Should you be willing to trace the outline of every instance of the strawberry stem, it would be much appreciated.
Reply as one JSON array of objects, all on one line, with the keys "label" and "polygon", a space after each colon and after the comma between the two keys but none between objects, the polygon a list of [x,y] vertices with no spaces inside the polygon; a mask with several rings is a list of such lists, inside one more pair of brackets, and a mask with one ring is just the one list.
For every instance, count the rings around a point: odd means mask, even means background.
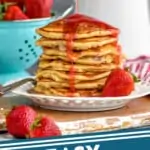
[{"label": "strawberry stem", "polygon": [[40,121],[42,117],[40,116],[38,116],[32,124],[30,128],[32,129],[30,130],[34,130],[36,127],[40,127],[41,126]]},{"label": "strawberry stem", "polygon": [[137,83],[141,81],[138,77],[131,73],[131,74],[133,78],[135,83]]},{"label": "strawberry stem", "polygon": [[137,83],[141,81],[140,78],[139,78],[134,74],[132,73],[129,67],[126,67],[125,70],[131,74],[135,83]]}]

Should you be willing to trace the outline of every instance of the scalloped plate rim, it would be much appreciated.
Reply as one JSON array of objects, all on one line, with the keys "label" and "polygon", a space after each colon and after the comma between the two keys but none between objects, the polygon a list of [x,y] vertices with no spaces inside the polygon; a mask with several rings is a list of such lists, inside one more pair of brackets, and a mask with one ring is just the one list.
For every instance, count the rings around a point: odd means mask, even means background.
[{"label": "scalloped plate rim", "polygon": [[16,89],[12,90],[12,93],[19,95],[26,96],[26,97],[41,98],[56,99],[60,100],[62,99],[71,100],[69,101],[74,100],[72,101],[77,100],[95,100],[102,101],[106,100],[104,101],[117,100],[127,100],[131,99],[130,100],[138,98],[143,97],[150,94],[150,85],[146,87],[146,91],[139,94],[136,94],[132,95],[132,94],[128,96],[116,97],[68,97],[54,96],[50,96],[39,94],[32,94],[21,91],[16,90],[21,88],[20,87]]}]

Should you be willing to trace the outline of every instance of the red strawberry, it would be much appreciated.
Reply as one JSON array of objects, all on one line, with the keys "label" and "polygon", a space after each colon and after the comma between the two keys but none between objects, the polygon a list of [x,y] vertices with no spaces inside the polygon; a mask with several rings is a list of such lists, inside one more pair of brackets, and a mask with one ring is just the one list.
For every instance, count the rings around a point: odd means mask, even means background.
[{"label": "red strawberry", "polygon": [[25,105],[21,105],[23,106],[18,106],[13,108],[9,114],[7,115],[6,120],[6,125],[9,133],[16,137],[20,138],[24,138],[29,134],[30,128],[35,119],[37,115],[35,111],[30,107]]},{"label": "red strawberry", "polygon": [[131,93],[134,89],[134,80],[132,75],[126,70],[120,69],[116,69],[112,71],[109,76],[107,80],[106,81],[104,88],[102,92],[102,96],[105,97],[112,97],[127,96],[131,94]]},{"label": "red strawberry", "polygon": [[10,5],[10,7],[9,5],[6,11],[4,16],[4,20],[10,21],[17,20],[25,20],[29,18],[24,14],[24,13],[19,7],[14,5]]},{"label": "red strawberry", "polygon": [[45,137],[56,136],[60,136],[61,134],[61,132],[59,128],[51,118],[46,117],[42,117],[42,118],[36,121],[35,122],[33,125],[32,130],[30,132],[29,137],[32,138],[38,138]]}]

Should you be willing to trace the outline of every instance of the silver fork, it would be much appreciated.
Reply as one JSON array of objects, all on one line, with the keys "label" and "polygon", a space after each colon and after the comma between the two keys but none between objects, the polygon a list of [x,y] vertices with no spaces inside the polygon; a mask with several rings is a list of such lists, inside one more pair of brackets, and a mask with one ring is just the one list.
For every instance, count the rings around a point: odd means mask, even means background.
[{"label": "silver fork", "polygon": [[9,92],[10,92],[16,88],[22,85],[23,85],[28,82],[32,82],[33,84],[37,84],[36,83],[35,79],[31,78],[26,78],[21,80],[20,80],[13,83],[9,84],[5,86],[0,86],[0,96],[2,96],[8,93]]}]

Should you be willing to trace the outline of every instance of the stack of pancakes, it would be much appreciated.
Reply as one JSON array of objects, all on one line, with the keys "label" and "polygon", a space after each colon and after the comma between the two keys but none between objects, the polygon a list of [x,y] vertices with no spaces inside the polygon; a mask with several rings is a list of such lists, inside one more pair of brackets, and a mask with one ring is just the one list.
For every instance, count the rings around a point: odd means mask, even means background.
[{"label": "stack of pancakes", "polygon": [[[59,20],[53,23],[47,25],[37,30],[37,33],[42,37],[37,41],[37,45],[42,47],[43,53],[40,58],[38,69],[36,75],[37,84],[34,88],[34,91],[41,94],[53,96],[66,96],[83,97],[87,97],[100,96],[103,87],[108,76],[112,70],[121,66],[122,60],[123,58],[118,45],[118,31],[117,29],[98,21],[96,22],[90,18],[88,16],[86,21],[86,16],[80,15],[71,22],[77,25],[75,29],[73,24],[66,23],[69,19],[67,18]],[[80,22],[76,22],[78,17],[80,17]],[[72,39],[68,38],[72,36],[74,37]]]}]

